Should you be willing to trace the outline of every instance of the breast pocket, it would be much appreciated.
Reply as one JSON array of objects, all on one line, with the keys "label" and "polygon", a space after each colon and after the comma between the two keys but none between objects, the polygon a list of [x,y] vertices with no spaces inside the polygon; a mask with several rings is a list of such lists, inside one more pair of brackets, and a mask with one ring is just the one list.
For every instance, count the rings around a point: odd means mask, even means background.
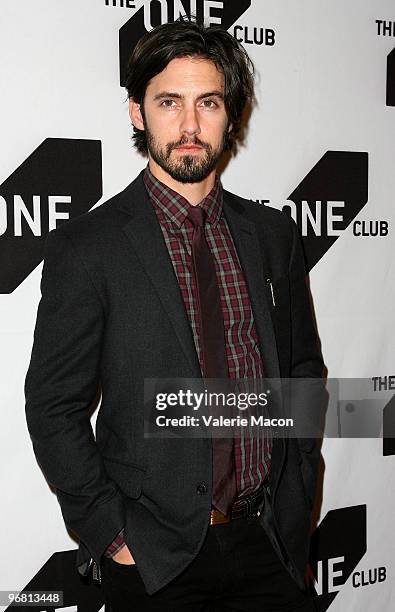
[{"label": "breast pocket", "polygon": [[138,499],[142,492],[142,485],[146,472],[145,468],[135,465],[128,464],[103,456],[103,459],[106,471],[109,477],[116,482],[120,489],[127,496],[134,499]]}]

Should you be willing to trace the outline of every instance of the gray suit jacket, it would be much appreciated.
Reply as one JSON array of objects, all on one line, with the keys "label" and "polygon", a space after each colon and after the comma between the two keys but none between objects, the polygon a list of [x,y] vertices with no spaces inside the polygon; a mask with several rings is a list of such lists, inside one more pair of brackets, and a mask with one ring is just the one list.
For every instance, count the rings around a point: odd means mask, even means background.
[{"label": "gray suit jacket", "polygon": [[[55,487],[65,523],[80,539],[76,563],[82,573],[93,558],[98,564],[105,549],[125,524],[125,536],[149,595],[178,575],[196,556],[206,535],[211,504],[211,443],[209,439],[143,439],[143,378],[199,378],[201,374],[193,337],[169,254],[153,207],[148,198],[141,174],[125,189],[100,206],[50,232],[46,239],[39,305],[30,364],[25,381],[26,416],[35,454],[48,482]],[[224,191],[224,209],[247,282],[267,377],[321,377],[324,367],[309,300],[302,251],[295,224],[284,212],[249,201]],[[270,476],[271,495],[260,518],[285,566],[303,589],[303,575],[308,555],[310,516],[314,497],[319,451],[313,440],[275,439]],[[97,417],[95,440],[91,427],[88,409],[101,386],[102,400]],[[277,305],[272,304],[267,278],[271,278]]]}]

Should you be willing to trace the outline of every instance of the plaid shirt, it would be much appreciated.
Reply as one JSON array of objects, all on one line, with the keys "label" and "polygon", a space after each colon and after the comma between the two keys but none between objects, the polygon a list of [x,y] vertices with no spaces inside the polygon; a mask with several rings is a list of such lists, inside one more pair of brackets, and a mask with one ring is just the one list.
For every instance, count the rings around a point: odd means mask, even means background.
[{"label": "plaid shirt", "polygon": [[[220,292],[223,314],[229,377],[234,379],[263,378],[263,367],[254,320],[244,276],[227,222],[223,212],[223,190],[217,174],[212,191],[199,204],[206,212],[205,235],[214,260]],[[144,175],[145,185],[159,221],[180,288],[186,311],[192,329],[196,350],[201,364],[201,350],[196,309],[197,295],[192,270],[191,248],[193,231],[193,225],[189,219],[185,220],[190,204],[185,198],[154,177],[147,166]],[[270,468],[272,445],[272,439],[265,429],[258,427],[248,433],[235,438],[235,460],[238,497],[233,506],[238,508],[243,506],[243,497],[257,490],[265,478]],[[106,550],[105,555],[111,557],[124,545],[123,529]]]}]

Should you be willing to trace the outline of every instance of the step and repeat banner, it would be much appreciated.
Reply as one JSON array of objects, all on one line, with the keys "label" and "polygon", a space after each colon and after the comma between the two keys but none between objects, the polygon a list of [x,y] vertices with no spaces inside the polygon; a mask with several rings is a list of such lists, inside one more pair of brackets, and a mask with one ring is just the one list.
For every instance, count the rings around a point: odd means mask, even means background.
[{"label": "step and repeat banner", "polygon": [[[133,150],[126,92],[122,85],[128,55],[141,35],[155,25],[192,12],[212,24],[222,23],[245,47],[256,66],[256,98],[244,144],[221,175],[225,188],[259,203],[281,209],[288,207],[299,228],[304,244],[319,333],[329,377],[371,379],[371,393],[395,389],[394,285],[395,177],[395,4],[389,0],[195,0],[1,0],[0,45],[1,129],[0,152],[0,422],[1,521],[0,590],[63,590],[63,610],[99,611],[104,605],[99,586],[83,582],[74,567],[77,542],[64,526],[57,499],[35,460],[25,420],[23,385],[29,362],[40,289],[43,246],[48,231],[90,210],[124,188],[147,163]],[[394,438],[324,439],[319,493],[314,512],[310,566],[319,609],[333,612],[392,611],[395,607],[395,532],[393,525],[395,502],[395,442]],[[344,413],[363,414],[364,406],[350,398]],[[395,406],[391,399],[383,410],[390,422]]]}]

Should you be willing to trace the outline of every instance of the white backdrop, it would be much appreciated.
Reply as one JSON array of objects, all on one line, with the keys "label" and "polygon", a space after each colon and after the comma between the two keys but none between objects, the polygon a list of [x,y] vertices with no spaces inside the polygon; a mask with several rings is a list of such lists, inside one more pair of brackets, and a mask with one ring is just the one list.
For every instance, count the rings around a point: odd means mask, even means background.
[{"label": "white backdrop", "polygon": [[[221,176],[225,188],[247,198],[266,201],[279,209],[327,151],[368,153],[368,202],[359,202],[354,220],[387,222],[387,235],[355,236],[353,223],[339,229],[338,240],[321,254],[309,275],[324,356],[330,377],[352,377],[395,376],[395,337],[393,325],[395,275],[393,253],[394,196],[395,104],[386,105],[386,80],[394,88],[395,74],[387,74],[387,57],[395,46],[395,39],[375,21],[395,22],[395,8],[392,0],[331,0],[253,0],[231,28],[253,37],[253,27],[272,30],[268,44],[244,44],[257,68],[257,105],[252,114],[246,142]],[[84,203],[88,210],[124,188],[147,162],[132,149],[125,91],[119,84],[119,30],[138,10],[144,2],[92,0],[1,0],[0,73],[1,102],[0,123],[0,238],[1,270],[9,271],[0,291],[0,410],[1,531],[0,590],[21,589],[30,583],[54,553],[77,548],[64,526],[58,503],[36,463],[25,421],[23,386],[31,350],[42,266],[38,259],[30,268],[49,226],[42,221],[36,236],[26,222],[20,236],[12,226],[14,202],[2,185],[46,139],[82,139],[101,142],[103,193],[101,200]],[[324,582],[316,587],[324,595],[332,592],[332,604],[324,596],[319,599],[322,610],[357,612],[395,609],[394,569],[394,455],[383,456],[382,439],[324,440],[323,453],[325,472],[317,528],[324,531],[324,519],[331,510],[334,520],[327,534],[334,547],[326,552],[324,542],[317,560],[324,569]],[[321,200],[326,211],[326,200],[344,201],[337,214],[350,203],[341,193],[328,196],[328,187],[343,173],[351,191],[364,177],[348,175],[337,152],[331,167],[333,176],[323,176]],[[366,530],[358,531],[357,540],[347,541],[343,510],[352,507],[366,513]],[[38,192],[33,171],[15,179],[28,209]],[[239,1],[203,0],[211,16],[219,19]],[[342,573],[345,562],[366,539],[366,549],[347,578]],[[335,557],[334,571],[340,572],[331,588],[326,569]],[[54,163],[60,176],[64,162],[60,148]],[[75,216],[72,202],[58,208]],[[384,568],[377,573],[384,579],[373,581],[374,568]],[[150,1],[146,1],[146,20],[150,14]],[[77,598],[67,609],[77,610]],[[174,2],[161,1],[162,9]],[[89,178],[81,172],[81,184]],[[314,231],[309,227],[306,243]],[[46,588],[58,588],[56,581]]]}]

